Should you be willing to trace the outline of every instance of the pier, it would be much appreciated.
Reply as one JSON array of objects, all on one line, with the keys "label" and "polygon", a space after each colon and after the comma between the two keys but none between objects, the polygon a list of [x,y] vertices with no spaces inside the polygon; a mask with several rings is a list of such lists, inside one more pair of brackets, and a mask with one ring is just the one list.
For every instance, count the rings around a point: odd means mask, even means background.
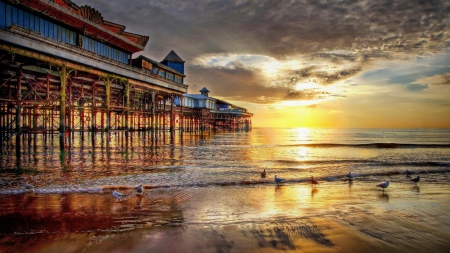
[{"label": "pier", "polygon": [[220,100],[209,97],[207,89],[199,94],[188,94],[188,85],[184,83],[184,62],[173,50],[160,62],[141,56],[133,59],[132,54],[143,51],[150,37],[126,32],[125,26],[104,20],[100,12],[88,6],[78,6],[70,1],[25,1],[0,0],[0,30],[0,141],[11,140],[14,135],[20,144],[20,134],[59,134],[63,146],[71,132],[83,132],[138,131],[148,133],[152,139],[163,133],[174,137],[176,132],[183,133],[197,133],[217,131],[232,131],[251,130],[251,114],[245,109]]}]

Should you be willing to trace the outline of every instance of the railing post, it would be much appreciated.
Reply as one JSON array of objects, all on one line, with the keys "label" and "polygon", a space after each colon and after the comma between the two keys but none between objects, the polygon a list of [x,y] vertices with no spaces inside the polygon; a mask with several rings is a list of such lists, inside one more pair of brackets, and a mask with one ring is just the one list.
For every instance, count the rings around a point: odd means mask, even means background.
[{"label": "railing post", "polygon": [[170,96],[171,101],[170,114],[170,133],[171,137],[173,137],[175,130],[175,125],[174,108],[174,96],[172,93]]},{"label": "railing post", "polygon": [[106,129],[104,129],[108,132],[110,131],[111,125],[111,121],[110,116],[111,116],[110,112],[110,108],[111,90],[111,80],[109,76],[107,76],[105,80],[106,98]]},{"label": "railing post", "polygon": [[65,123],[66,109],[66,92],[67,80],[68,74],[66,65],[62,65],[59,72],[60,78],[60,85],[61,83],[60,92],[60,126],[59,128],[61,137],[62,136],[64,136],[66,127]]},{"label": "railing post", "polygon": [[16,104],[16,136],[19,136],[21,132],[21,121],[22,99],[21,88],[22,70],[22,66],[20,66],[18,70],[19,74],[17,78],[17,83]]},{"label": "railing post", "polygon": [[180,109],[179,124],[180,132],[183,132],[184,130],[184,115],[183,108],[184,110],[183,105],[183,96],[178,97],[180,98]]},{"label": "railing post", "polygon": [[130,84],[128,79],[126,82],[125,88],[126,90],[125,95],[126,93],[126,110],[125,119],[125,123],[126,133],[129,129],[129,122],[130,98]]}]

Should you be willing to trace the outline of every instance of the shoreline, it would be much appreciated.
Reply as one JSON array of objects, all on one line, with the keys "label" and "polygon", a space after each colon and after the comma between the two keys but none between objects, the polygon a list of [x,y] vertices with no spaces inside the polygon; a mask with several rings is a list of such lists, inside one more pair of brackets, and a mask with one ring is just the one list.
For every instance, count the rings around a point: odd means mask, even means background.
[{"label": "shoreline", "polygon": [[146,251],[171,252],[263,252],[292,251],[313,252],[378,252],[382,251],[403,252],[425,252],[429,251],[444,252],[450,238],[450,187],[445,181],[450,175],[446,173],[438,179],[427,178],[415,185],[408,182],[398,182],[391,185],[384,193],[370,182],[356,180],[351,184],[340,182],[323,182],[314,188],[304,183],[250,185],[145,189],[143,196],[131,195],[122,199],[116,199],[108,193],[81,193],[0,195],[2,224],[12,224],[16,227],[3,228],[0,234],[0,252],[22,251],[49,252],[62,249],[66,252],[80,252],[84,251],[107,252],[115,251],[142,252]]}]

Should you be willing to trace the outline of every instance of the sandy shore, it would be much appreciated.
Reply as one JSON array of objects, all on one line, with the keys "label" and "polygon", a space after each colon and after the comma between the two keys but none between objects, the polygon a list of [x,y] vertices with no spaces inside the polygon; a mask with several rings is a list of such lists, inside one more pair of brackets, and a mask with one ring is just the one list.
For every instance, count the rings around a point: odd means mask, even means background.
[{"label": "sandy shore", "polygon": [[315,189],[306,183],[290,183],[279,186],[274,184],[195,187],[180,187],[153,189],[146,189],[142,196],[136,195],[133,189],[120,189],[129,195],[121,200],[112,197],[109,189],[96,193],[41,194],[30,192],[22,194],[0,194],[0,252],[275,252],[279,251],[288,252],[447,252],[450,239],[450,186],[443,179],[449,175],[438,175],[443,178],[426,177],[416,185],[399,176],[391,179],[391,185],[384,193],[374,185],[378,182],[369,180],[349,182],[345,181],[321,182]]}]

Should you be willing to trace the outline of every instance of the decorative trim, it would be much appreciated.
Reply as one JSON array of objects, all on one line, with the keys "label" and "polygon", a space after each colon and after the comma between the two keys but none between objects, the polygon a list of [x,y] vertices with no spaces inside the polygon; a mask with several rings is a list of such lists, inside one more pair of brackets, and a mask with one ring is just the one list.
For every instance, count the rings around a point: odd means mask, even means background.
[{"label": "decorative trim", "polygon": [[78,10],[78,14],[84,18],[93,22],[97,24],[103,24],[103,18],[100,12],[99,12],[95,9],[89,6],[86,5],[81,7]]}]

